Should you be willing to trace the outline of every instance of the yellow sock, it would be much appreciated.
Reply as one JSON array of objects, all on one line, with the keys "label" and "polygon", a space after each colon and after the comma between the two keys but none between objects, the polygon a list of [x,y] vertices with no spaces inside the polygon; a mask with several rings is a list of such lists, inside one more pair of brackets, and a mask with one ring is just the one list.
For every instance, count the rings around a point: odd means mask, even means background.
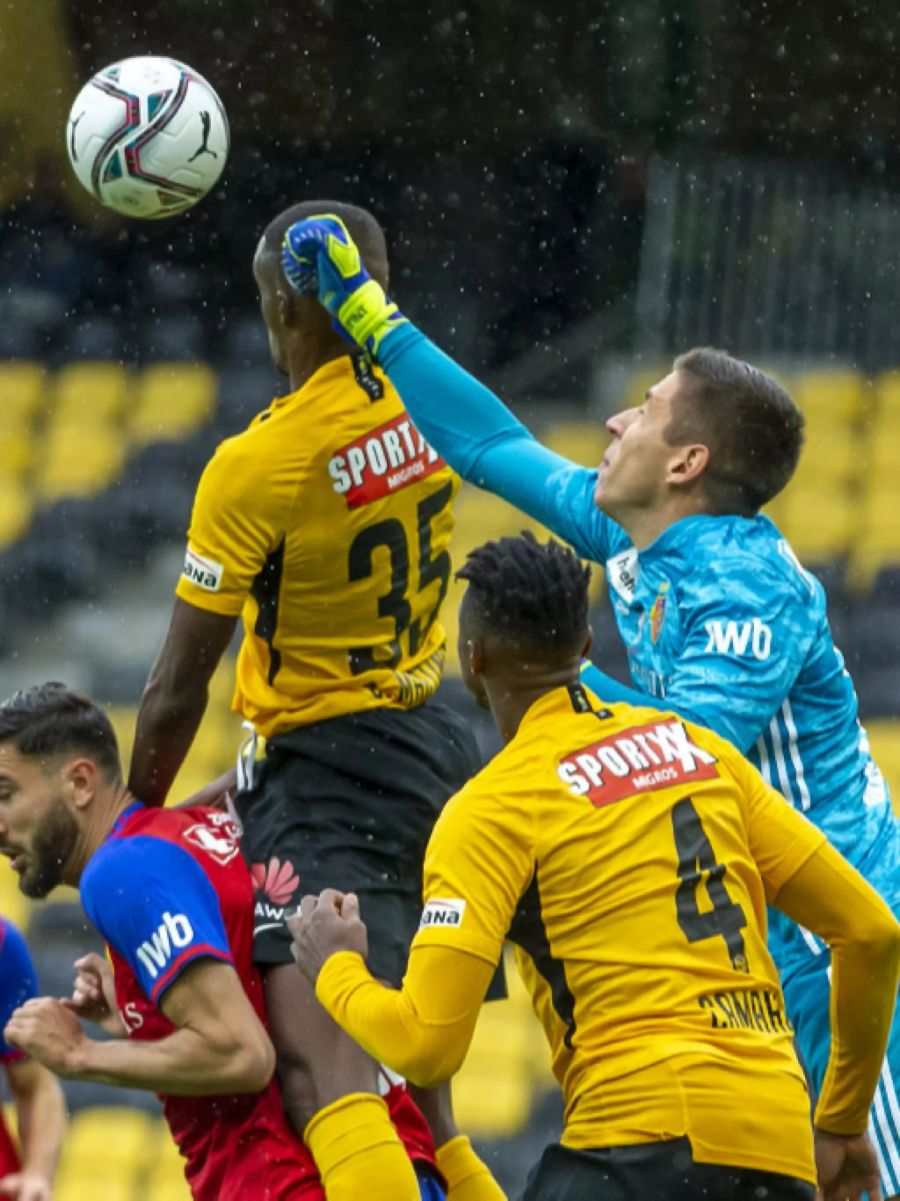
[{"label": "yellow sock", "polygon": [[448,1183],[447,1201],[507,1201],[506,1196],[484,1163],[475,1152],[468,1137],[460,1134],[436,1150],[437,1165]]},{"label": "yellow sock", "polygon": [[384,1101],[373,1093],[359,1093],[346,1096],[320,1110],[304,1129],[304,1139],[317,1165],[328,1201],[419,1201],[420,1191],[416,1173],[391,1121]]}]

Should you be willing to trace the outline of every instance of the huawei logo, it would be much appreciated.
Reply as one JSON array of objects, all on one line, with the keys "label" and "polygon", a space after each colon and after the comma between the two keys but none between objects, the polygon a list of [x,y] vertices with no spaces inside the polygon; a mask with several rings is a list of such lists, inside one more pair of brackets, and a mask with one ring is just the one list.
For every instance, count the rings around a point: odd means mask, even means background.
[{"label": "huawei logo", "polygon": [[263,892],[268,900],[277,905],[284,905],[292,899],[300,883],[300,879],[288,861],[281,862],[277,857],[272,857],[267,864],[252,864],[250,870],[257,889]]}]

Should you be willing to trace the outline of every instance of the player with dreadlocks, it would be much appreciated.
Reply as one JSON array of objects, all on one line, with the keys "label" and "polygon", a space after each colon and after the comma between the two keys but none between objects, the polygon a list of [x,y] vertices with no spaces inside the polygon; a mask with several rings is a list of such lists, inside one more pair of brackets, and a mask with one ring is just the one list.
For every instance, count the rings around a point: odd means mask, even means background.
[{"label": "player with dreadlocks", "polygon": [[[601,702],[579,682],[579,663],[589,643],[587,571],[569,549],[525,535],[489,543],[471,553],[459,576],[469,582],[461,607],[459,656],[467,686],[492,713],[507,746],[444,808],[426,853],[423,918],[401,990],[385,988],[367,971],[365,933],[356,896],[329,891],[303,900],[301,916],[291,921],[295,957],[333,1018],[374,1056],[422,1085],[446,1080],[461,1066],[481,1001],[506,937],[516,946],[520,970],[543,1024],[567,1107],[562,1141],[546,1149],[525,1190],[526,1201],[624,1201],[637,1195],[679,1201],[707,1196],[729,1201],[812,1199],[817,1173],[826,1199],[879,1195],[876,1156],[864,1132],[889,1030],[900,960],[900,929],[883,901],[813,825],[791,808],[726,740],[669,712]],[[809,1103],[776,970],[766,947],[766,901],[825,938],[833,954],[832,1055],[811,1129]]]}]

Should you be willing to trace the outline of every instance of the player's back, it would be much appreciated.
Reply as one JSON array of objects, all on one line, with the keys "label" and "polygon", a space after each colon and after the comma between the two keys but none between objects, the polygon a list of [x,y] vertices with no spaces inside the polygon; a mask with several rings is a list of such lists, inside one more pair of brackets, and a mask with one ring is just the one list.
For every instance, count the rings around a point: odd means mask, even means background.
[{"label": "player's back", "polygon": [[[130,1038],[155,1042],[175,1030],[158,1005],[165,989],[185,966],[199,958],[215,958],[232,964],[259,1019],[266,1023],[261,976],[252,963],[253,889],[250,873],[239,852],[237,827],[227,814],[201,807],[176,810],[151,809],[138,804],[127,809],[88,866],[81,885],[86,911],[107,939],[114,970],[118,1006]],[[315,1167],[306,1149],[293,1136],[286,1121],[275,1080],[257,1094],[162,1097],[166,1120],[186,1162],[185,1172],[194,1196],[205,1201],[235,1201],[264,1195],[271,1201],[322,1197]],[[129,909],[126,890],[137,894],[150,924],[140,927],[140,919],[114,911]],[[130,943],[123,945],[123,932],[137,929]],[[224,927],[225,943],[215,931]]]},{"label": "player's back", "polygon": [[183,599],[227,613],[243,607],[244,639],[238,663],[236,700],[240,710],[267,738],[299,725],[367,708],[414,706],[434,693],[442,674],[445,638],[438,614],[449,581],[452,502],[459,481],[416,431],[392,385],[358,358],[345,355],[326,364],[298,391],[276,401],[241,434],[224,442],[204,472],[194,509],[187,563],[177,591]]},{"label": "player's back", "polygon": [[[567,1104],[566,1139],[571,1146],[595,1146],[610,1121],[610,1083],[682,1057],[698,1060],[698,1070],[711,1090],[767,1087],[774,1102],[782,1106],[790,1138],[808,1127],[808,1111],[777,974],[766,947],[766,891],[751,849],[749,804],[742,771],[766,787],[725,741],[672,715],[622,706],[576,713],[566,690],[556,690],[534,704],[517,736],[475,782],[480,805],[504,807],[495,819],[530,842],[535,871],[509,932],[546,1033]],[[791,850],[786,848],[780,870],[791,872]]]}]

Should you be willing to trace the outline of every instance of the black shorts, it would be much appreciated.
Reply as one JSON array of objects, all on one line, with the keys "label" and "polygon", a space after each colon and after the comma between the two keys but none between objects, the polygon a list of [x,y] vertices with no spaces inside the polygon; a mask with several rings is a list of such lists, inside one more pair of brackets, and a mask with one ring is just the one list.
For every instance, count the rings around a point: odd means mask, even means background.
[{"label": "black shorts", "polygon": [[697,1201],[700,1197],[713,1201],[813,1201],[813,1185],[793,1177],[750,1169],[695,1163],[687,1137],[660,1142],[578,1151],[558,1145],[548,1146],[529,1177],[521,1201],[634,1201],[637,1197],[649,1201]]},{"label": "black shorts", "polygon": [[261,967],[292,962],[286,919],[296,912],[301,896],[329,887],[357,893],[368,932],[370,971],[397,986],[405,971],[409,946],[420,921],[423,858],[430,833],[443,805],[481,766],[475,741],[465,721],[442,704],[431,702],[412,710],[377,709],[352,714],[295,729],[268,742],[266,757],[256,765],[252,789],[238,793],[237,807],[244,829],[242,847],[256,881],[254,959]]}]

